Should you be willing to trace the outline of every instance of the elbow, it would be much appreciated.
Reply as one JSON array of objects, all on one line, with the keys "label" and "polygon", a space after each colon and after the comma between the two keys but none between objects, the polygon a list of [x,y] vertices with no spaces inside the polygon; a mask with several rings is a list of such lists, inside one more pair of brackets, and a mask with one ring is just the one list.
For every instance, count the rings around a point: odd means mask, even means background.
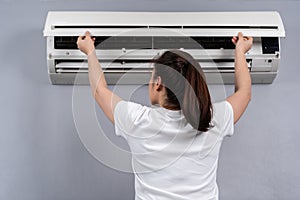
[{"label": "elbow", "polygon": [[252,96],[251,86],[250,88],[247,92],[246,95],[248,102],[248,104],[251,100]]},{"label": "elbow", "polygon": [[251,79],[249,83],[250,84],[245,85],[245,87],[243,87],[243,91],[246,99],[248,103],[251,101],[252,95],[252,88]]},{"label": "elbow", "polygon": [[252,97],[251,90],[248,95],[248,102],[250,102]]},{"label": "elbow", "polygon": [[247,103],[248,104],[251,100],[252,96],[251,87],[247,88],[246,87],[242,89],[241,88],[238,92],[242,95],[240,96],[243,96],[243,101]]},{"label": "elbow", "polygon": [[98,97],[102,95],[104,90],[107,89],[107,86],[106,82],[100,79],[97,83],[98,84],[96,84],[92,86],[91,84],[93,92],[95,98],[97,95]]},{"label": "elbow", "polygon": [[248,94],[249,100],[250,103],[252,96],[252,81],[250,76],[250,82]]},{"label": "elbow", "polygon": [[94,97],[98,97],[96,96],[101,97],[102,96],[104,89],[108,88],[99,84],[95,87],[94,92]]}]

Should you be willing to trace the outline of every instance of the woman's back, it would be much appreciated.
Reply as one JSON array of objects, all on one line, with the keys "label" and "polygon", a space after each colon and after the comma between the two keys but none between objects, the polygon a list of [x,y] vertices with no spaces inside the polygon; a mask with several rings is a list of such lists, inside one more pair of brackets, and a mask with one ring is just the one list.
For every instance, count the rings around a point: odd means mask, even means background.
[{"label": "woman's back", "polygon": [[218,199],[218,190],[216,182],[216,175],[219,151],[224,136],[233,134],[233,109],[227,101],[214,104],[214,115],[212,119],[212,127],[209,131],[202,133],[196,130],[188,123],[180,110],[169,110],[162,107],[151,108],[130,102],[121,101],[116,106],[114,114],[116,133],[126,139],[130,147],[132,153],[133,169],[135,173],[135,181],[136,199]]},{"label": "woman's back", "polygon": [[216,174],[219,150],[224,136],[233,134],[233,124],[237,122],[244,112],[251,98],[251,79],[245,54],[251,47],[253,42],[253,37],[244,37],[240,31],[231,41],[236,45],[235,56],[235,93],[230,96],[223,102],[212,105],[209,91],[206,83],[205,76],[199,62],[186,52],[178,50],[167,51],[154,60],[154,68],[148,86],[149,97],[151,104],[159,104],[160,108],[153,109],[134,103],[127,103],[118,96],[108,89],[106,81],[95,51],[94,40],[88,31],[85,36],[79,36],[77,42],[79,49],[88,56],[89,76],[90,85],[95,99],[106,115],[115,125],[117,135],[123,136],[128,142],[132,152],[133,166],[135,174],[136,199],[218,199],[218,190],[216,182]]}]

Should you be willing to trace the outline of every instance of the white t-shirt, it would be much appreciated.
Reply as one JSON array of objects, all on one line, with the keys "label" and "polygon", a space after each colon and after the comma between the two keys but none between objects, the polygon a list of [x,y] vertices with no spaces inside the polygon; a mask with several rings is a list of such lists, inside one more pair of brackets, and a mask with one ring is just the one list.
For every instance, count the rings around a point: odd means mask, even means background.
[{"label": "white t-shirt", "polygon": [[128,143],[132,153],[132,166],[135,173],[135,199],[151,200],[155,199],[164,200],[185,200],[189,199],[206,200],[218,200],[218,187],[216,181],[216,176],[219,152],[223,138],[232,135],[234,130],[234,125],[233,110],[230,104],[226,101],[213,104],[213,117],[212,122],[213,128],[206,132],[199,134],[186,120],[181,110],[169,110],[162,107],[149,107],[131,102],[121,101],[116,106],[114,112],[115,127],[116,135],[124,137]]}]

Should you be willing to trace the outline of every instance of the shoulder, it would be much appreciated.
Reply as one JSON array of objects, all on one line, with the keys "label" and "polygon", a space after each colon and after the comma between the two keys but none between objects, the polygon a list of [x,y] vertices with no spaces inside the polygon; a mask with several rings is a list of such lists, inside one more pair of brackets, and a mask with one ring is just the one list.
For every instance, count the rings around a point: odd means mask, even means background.
[{"label": "shoulder", "polygon": [[154,113],[152,112],[153,108],[137,103],[122,100],[116,104],[114,112],[115,130],[117,135],[122,136],[126,139],[127,139],[129,135],[132,136],[137,135],[142,133],[141,129],[145,129],[150,127],[153,118],[151,115]]},{"label": "shoulder", "polygon": [[146,123],[152,119],[154,114],[153,110],[155,110],[154,108],[150,107],[137,103],[129,101],[120,101],[116,106],[114,111],[114,115],[115,125],[122,124],[126,124],[131,126],[129,127],[136,126],[142,123]]},{"label": "shoulder", "polygon": [[129,101],[125,101],[123,100],[119,102],[118,102],[116,106],[115,105],[114,116],[116,116],[127,117],[130,119],[132,119],[150,110],[150,107],[145,106],[141,104]]},{"label": "shoulder", "polygon": [[214,111],[221,112],[230,111],[230,110],[232,111],[233,110],[231,105],[228,101],[224,100],[225,101],[222,101],[214,103],[213,104]]},{"label": "shoulder", "polygon": [[123,101],[119,101],[116,105],[115,110],[120,109],[122,110],[123,109],[140,108],[144,106],[143,105],[133,102],[129,101],[121,100]]}]

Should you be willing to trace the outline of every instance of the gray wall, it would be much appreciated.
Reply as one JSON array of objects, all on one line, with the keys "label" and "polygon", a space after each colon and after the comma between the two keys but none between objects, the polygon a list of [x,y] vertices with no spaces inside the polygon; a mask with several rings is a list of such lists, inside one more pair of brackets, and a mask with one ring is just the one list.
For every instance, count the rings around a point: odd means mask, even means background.
[{"label": "gray wall", "polygon": [[[299,141],[300,137],[299,120],[300,77],[299,56],[299,40],[300,26],[299,19],[300,1],[262,1],[254,0],[250,1],[218,0],[213,1],[185,0],[113,0],[90,1],[78,0],[29,0],[25,1],[17,0],[0,0],[0,70],[0,113],[0,200],[28,200],[55,199],[59,200],[80,199],[94,200],[99,199],[134,199],[134,182],[133,175],[117,171],[103,165],[91,156],[81,143],[76,131],[72,113],[72,86],[54,86],[49,84],[47,74],[45,52],[45,38],[41,35],[47,11],[52,10],[94,10],[127,11],[213,11],[276,10],[281,13],[288,37],[282,41],[282,57],[279,75],[272,85],[253,85],[253,97],[246,113],[236,126],[234,136],[225,140],[221,150],[218,175],[218,181],[220,188],[220,196],[222,200],[243,199],[300,199],[300,163],[299,156],[300,148]],[[135,93],[135,98],[142,103],[148,103],[147,90],[144,86]],[[108,136],[115,142],[126,149],[126,143],[120,138]],[[115,134],[112,125],[107,123],[102,123],[111,135]],[[104,120],[103,114],[98,113],[99,122]],[[226,91],[231,92],[233,87],[229,86]],[[130,90],[129,86],[124,87],[123,91]]]}]

